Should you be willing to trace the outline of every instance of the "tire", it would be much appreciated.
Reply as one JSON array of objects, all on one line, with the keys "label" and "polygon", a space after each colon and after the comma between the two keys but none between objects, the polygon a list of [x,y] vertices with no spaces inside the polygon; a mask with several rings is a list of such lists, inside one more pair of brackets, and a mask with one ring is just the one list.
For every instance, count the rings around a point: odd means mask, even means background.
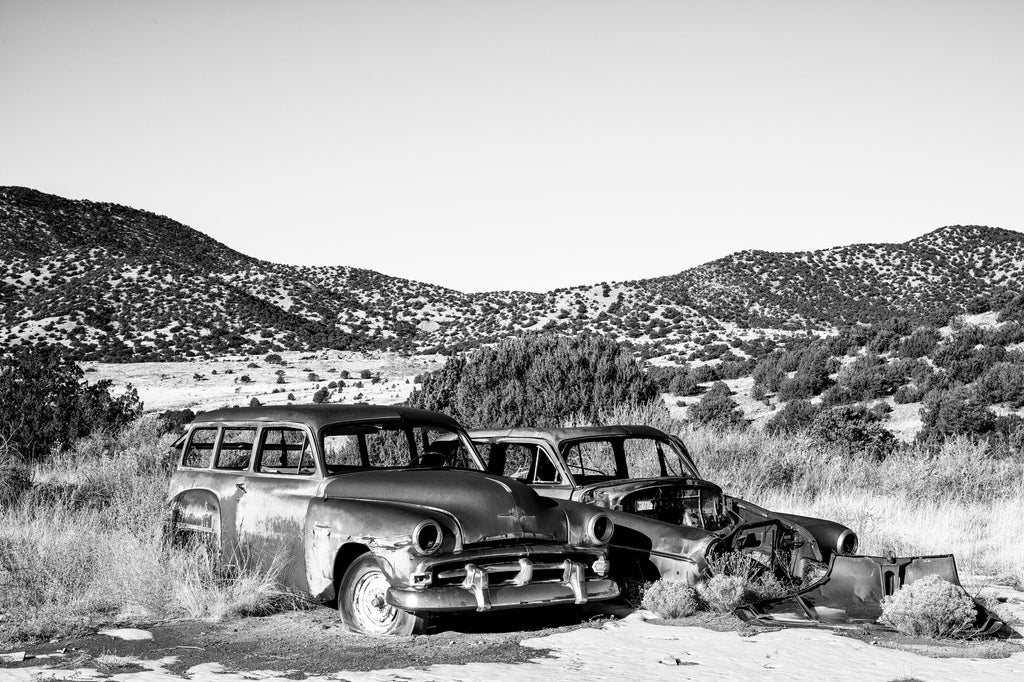
[{"label": "tire", "polygon": [[377,558],[371,553],[367,552],[358,557],[349,567],[340,582],[338,593],[338,608],[343,622],[348,629],[357,633],[378,636],[398,636],[422,633],[426,628],[426,618],[394,607],[384,601],[389,584]]}]

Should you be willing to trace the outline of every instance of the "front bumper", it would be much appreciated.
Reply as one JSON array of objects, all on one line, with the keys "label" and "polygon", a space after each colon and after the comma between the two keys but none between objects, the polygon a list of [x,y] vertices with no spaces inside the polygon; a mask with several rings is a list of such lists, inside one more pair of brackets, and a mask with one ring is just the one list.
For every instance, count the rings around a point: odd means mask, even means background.
[{"label": "front bumper", "polygon": [[511,556],[506,552],[487,551],[476,553],[459,560],[448,557],[425,563],[413,577],[413,585],[392,585],[385,596],[388,603],[403,610],[433,612],[522,608],[563,604],[582,604],[592,601],[612,599],[619,595],[618,585],[608,577],[608,563],[603,551],[574,549],[571,553],[552,552],[550,547],[541,553],[525,549]]}]

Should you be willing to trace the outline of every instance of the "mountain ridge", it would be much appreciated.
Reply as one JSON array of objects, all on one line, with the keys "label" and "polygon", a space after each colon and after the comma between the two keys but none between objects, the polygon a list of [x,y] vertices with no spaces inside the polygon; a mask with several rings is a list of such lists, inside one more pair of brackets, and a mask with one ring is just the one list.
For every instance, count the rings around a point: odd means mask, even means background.
[{"label": "mountain ridge", "polygon": [[250,257],[166,216],[116,204],[67,199],[22,187],[0,187],[0,337],[7,343],[48,341],[62,343],[83,359],[162,360],[212,356],[219,353],[330,348],[453,351],[536,330],[605,333],[637,345],[646,357],[670,355],[740,334],[827,331],[838,326],[902,316],[917,321],[944,319],[973,299],[1018,284],[1024,265],[1024,234],[1007,229],[978,226],[946,226],[902,243],[848,245],[803,252],[740,251],[672,275],[620,282],[604,282],[537,293],[521,291],[469,293],[350,266],[293,266]]}]

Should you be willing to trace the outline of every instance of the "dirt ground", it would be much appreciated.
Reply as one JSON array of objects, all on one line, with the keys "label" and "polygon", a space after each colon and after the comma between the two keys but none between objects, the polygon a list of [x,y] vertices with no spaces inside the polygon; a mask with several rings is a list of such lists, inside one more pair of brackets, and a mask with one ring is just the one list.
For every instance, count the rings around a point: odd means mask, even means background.
[{"label": "dirt ground", "polygon": [[264,617],[248,617],[220,623],[177,621],[146,627],[153,639],[125,640],[100,633],[27,648],[24,662],[0,664],[0,680],[5,667],[25,667],[44,662],[64,668],[91,668],[107,675],[141,670],[137,663],[117,664],[118,658],[150,660],[173,656],[177,660],[165,668],[180,675],[198,664],[217,662],[231,670],[245,671],[266,670],[287,671],[287,676],[301,679],[309,675],[325,675],[340,670],[362,671],[474,662],[499,663],[524,663],[548,654],[543,649],[521,647],[521,640],[607,623],[612,616],[605,610],[551,609],[466,615],[439,619],[425,635],[381,639],[346,632],[335,609],[322,607],[314,609],[281,613]]}]

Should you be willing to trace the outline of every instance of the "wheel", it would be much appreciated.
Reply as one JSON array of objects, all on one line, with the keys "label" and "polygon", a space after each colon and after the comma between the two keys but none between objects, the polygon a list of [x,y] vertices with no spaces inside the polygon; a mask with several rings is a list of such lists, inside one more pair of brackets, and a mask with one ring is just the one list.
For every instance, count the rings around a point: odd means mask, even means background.
[{"label": "wheel", "polygon": [[340,583],[338,593],[338,608],[343,622],[351,631],[372,635],[407,635],[423,632],[426,627],[426,618],[397,608],[386,603],[385,598],[389,583],[376,557],[370,553],[364,553],[353,562],[345,573]]}]

